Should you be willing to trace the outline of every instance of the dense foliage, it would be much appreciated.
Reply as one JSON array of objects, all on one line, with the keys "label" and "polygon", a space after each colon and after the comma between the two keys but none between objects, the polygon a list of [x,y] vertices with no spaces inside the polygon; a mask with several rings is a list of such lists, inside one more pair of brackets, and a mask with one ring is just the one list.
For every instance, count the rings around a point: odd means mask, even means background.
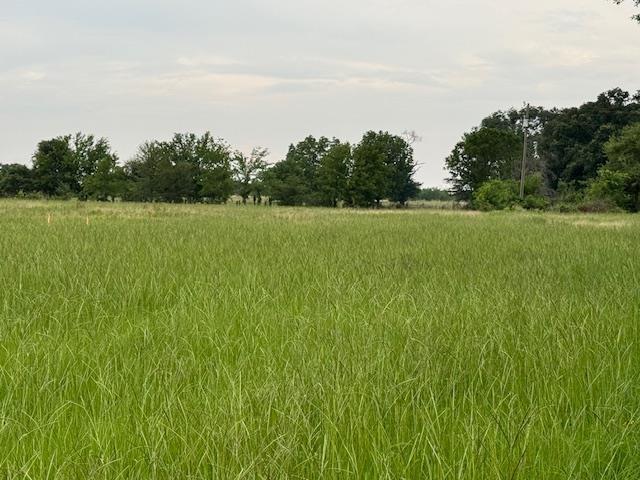
[{"label": "dense foliage", "polygon": [[[601,94],[596,100],[578,107],[561,109],[530,108],[530,122],[524,127],[524,111],[514,109],[495,113],[482,120],[480,126],[465,134],[446,161],[453,193],[460,200],[469,201],[478,208],[489,208],[493,203],[481,199],[492,193],[506,200],[507,185],[519,180],[522,163],[523,137],[526,127],[528,139],[527,176],[540,178],[540,184],[535,192],[529,192],[526,197],[494,202],[496,208],[502,208],[505,203],[509,206],[520,205],[530,208],[543,208],[553,201],[577,204],[598,199],[601,205],[608,204],[632,211],[638,210],[635,173],[640,167],[640,155],[635,147],[640,140],[640,93],[633,95],[618,88]],[[485,184],[490,184],[478,194]]]},{"label": "dense foliage", "polygon": [[[62,136],[40,142],[32,158],[33,168],[18,164],[0,165],[0,196],[42,196],[105,200],[224,203],[235,194],[243,204],[252,199],[253,203],[274,202],[284,205],[379,207],[385,199],[398,206],[405,206],[409,199],[438,200],[457,199],[472,207],[483,209],[522,207],[536,209],[550,207],[590,210],[623,209],[629,211],[639,211],[640,171],[640,92],[634,95],[617,88],[598,95],[596,100],[571,108],[529,107],[529,120],[525,125],[523,109],[498,111],[483,119],[479,126],[464,134],[446,160],[451,192],[420,190],[414,179],[416,168],[411,139],[386,132],[368,131],[355,146],[334,138],[310,136],[290,146],[285,158],[271,165],[266,162],[268,150],[256,147],[249,155],[235,151],[226,142],[211,135],[177,134],[167,141],[150,141],[142,144],[133,158],[121,165],[106,139],[82,134]],[[525,174],[527,186],[524,197],[510,195],[521,175],[523,140],[526,131],[528,143]]]},{"label": "dense foliage", "polygon": [[15,196],[37,194],[48,196],[140,201],[224,203],[235,193],[245,204],[251,196],[254,203],[262,203],[264,197],[284,205],[334,206],[345,205],[368,207],[379,206],[382,200],[388,200],[400,206],[416,195],[419,186],[413,179],[416,167],[411,146],[403,137],[383,132],[368,132],[356,147],[335,139],[309,137],[291,146],[285,158],[270,167],[266,161],[268,150],[256,147],[249,156],[233,150],[224,140],[215,138],[208,132],[201,136],[193,134],[176,134],[170,141],[149,141],[140,146],[135,156],[121,167],[107,140],[81,134],[56,138],[40,142],[34,155],[32,170],[23,165],[4,165],[0,170],[0,196]]},{"label": "dense foliage", "polygon": [[589,192],[592,197],[611,200],[618,207],[635,212],[640,211],[640,122],[626,128],[617,136],[611,139],[605,146],[605,151],[609,160],[599,171],[597,178],[590,183]]},{"label": "dense foliage", "polygon": [[136,157],[127,163],[125,167],[129,181],[128,190],[123,194],[126,199],[141,201],[165,201],[169,202],[190,201],[199,201],[220,202],[225,201],[233,193],[234,187],[231,162],[231,148],[223,141],[212,137],[208,132],[200,137],[193,134],[176,134],[170,142],[151,141],[141,146]]}]

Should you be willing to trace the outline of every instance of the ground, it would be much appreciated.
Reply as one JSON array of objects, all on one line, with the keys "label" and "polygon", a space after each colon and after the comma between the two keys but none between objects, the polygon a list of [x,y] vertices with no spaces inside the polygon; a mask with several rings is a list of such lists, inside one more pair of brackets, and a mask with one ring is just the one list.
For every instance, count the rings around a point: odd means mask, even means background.
[{"label": "ground", "polygon": [[640,478],[640,217],[629,215],[561,215],[508,212],[485,214],[450,211],[363,211],[234,206],[112,204],[3,200],[0,205],[0,478],[153,478],[265,478],[635,479]]}]

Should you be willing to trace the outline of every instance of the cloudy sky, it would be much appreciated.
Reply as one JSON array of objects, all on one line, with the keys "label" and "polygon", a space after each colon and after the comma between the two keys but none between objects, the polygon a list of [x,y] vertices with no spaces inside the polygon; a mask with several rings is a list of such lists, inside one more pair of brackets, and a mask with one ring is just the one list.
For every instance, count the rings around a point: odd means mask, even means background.
[{"label": "cloudy sky", "polygon": [[618,86],[634,92],[640,88],[640,26],[629,19],[633,12],[631,5],[616,7],[607,0],[173,0],[29,0],[0,0],[0,163],[28,163],[38,140],[77,131],[108,137],[122,160],[130,158],[143,140],[169,138],[173,132],[212,132],[244,151],[257,144],[271,149],[273,162],[285,154],[288,144],[309,134],[332,136],[356,142],[365,130],[416,131],[424,138],[415,150],[421,166],[418,178],[427,185],[444,185],[443,160],[461,135],[492,111],[521,105],[524,100],[548,106],[570,106],[592,99],[600,92]]}]

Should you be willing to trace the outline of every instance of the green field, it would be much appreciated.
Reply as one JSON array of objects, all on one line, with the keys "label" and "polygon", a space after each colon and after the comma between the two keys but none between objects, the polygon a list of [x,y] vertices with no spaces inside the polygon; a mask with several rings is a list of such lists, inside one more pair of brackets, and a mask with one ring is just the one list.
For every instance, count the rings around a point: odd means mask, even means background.
[{"label": "green field", "polygon": [[356,478],[379,479],[640,479],[640,217],[628,215],[582,216],[522,213],[477,214],[441,211],[362,211],[223,206],[113,204],[15,201],[0,201],[0,479],[285,479]]}]

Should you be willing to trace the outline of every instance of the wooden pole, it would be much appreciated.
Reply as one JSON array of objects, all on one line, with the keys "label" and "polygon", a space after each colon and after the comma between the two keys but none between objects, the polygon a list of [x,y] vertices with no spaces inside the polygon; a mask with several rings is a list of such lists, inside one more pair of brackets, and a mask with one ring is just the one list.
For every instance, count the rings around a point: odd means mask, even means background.
[{"label": "wooden pole", "polygon": [[523,152],[523,157],[521,167],[520,190],[520,198],[524,200],[525,192],[525,187],[526,167],[528,144],[528,137],[529,115],[529,110],[530,106],[527,103],[525,111],[525,116],[523,124],[524,139]]}]

